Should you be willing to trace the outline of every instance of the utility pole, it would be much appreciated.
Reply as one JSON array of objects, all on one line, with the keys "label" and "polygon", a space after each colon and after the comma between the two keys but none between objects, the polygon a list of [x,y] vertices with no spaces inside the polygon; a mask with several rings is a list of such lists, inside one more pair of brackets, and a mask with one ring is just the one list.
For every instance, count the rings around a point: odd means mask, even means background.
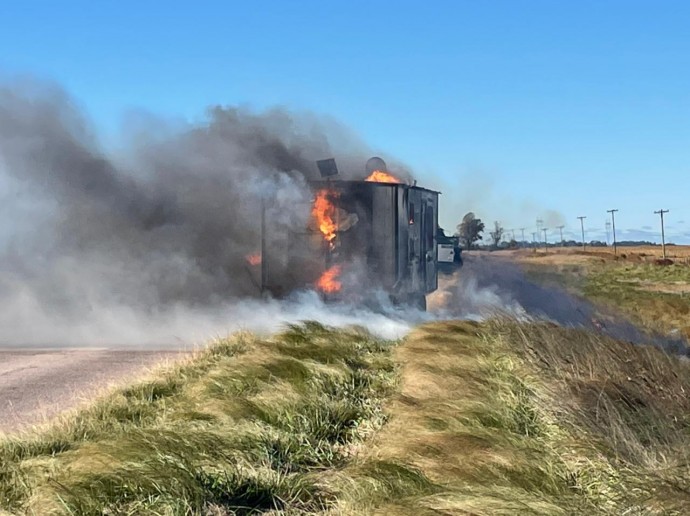
[{"label": "utility pole", "polygon": [[558,228],[560,232],[560,237],[561,245],[563,248],[564,244],[563,235],[563,231],[562,231],[565,226],[563,225],[559,225]]},{"label": "utility pole", "polygon": [[584,252],[586,247],[585,241],[584,232],[584,222],[583,222],[586,217],[587,216],[578,216],[577,218],[579,219],[581,223],[582,239],[582,248]]},{"label": "utility pole", "polygon": [[521,242],[521,246],[524,246],[525,240],[525,235],[524,233],[526,228],[520,228],[521,233],[522,235]]},{"label": "utility pole", "polygon": [[547,229],[549,228],[542,228],[544,235],[545,250],[547,250],[548,246],[547,235]]},{"label": "utility pole", "polygon": [[664,213],[668,213],[670,211],[668,210],[664,210],[662,209],[658,211],[653,212],[656,214],[659,214],[661,219],[661,225],[662,245],[662,249],[663,259],[666,259],[665,239],[664,230]]},{"label": "utility pole", "polygon": [[611,213],[612,221],[613,239],[613,243],[614,255],[616,255],[617,251],[616,241],[615,224],[615,212],[620,211],[617,209],[610,209],[612,210],[607,210],[608,213]]},{"label": "utility pole", "polygon": [[537,232],[533,232],[532,235],[532,239],[533,245],[534,247],[538,247],[538,243],[537,238],[538,234]]}]

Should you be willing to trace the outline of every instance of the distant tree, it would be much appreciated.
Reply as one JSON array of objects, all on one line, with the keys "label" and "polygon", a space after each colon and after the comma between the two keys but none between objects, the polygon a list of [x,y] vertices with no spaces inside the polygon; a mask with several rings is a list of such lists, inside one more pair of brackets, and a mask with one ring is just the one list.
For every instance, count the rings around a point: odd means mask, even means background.
[{"label": "distant tree", "polygon": [[502,238],[504,233],[504,229],[498,221],[494,221],[494,231],[490,232],[490,235],[494,248],[497,248]]},{"label": "distant tree", "polygon": [[457,227],[457,235],[460,241],[469,251],[474,243],[482,238],[482,233],[484,230],[484,224],[481,220],[477,218],[473,212],[468,212],[463,218],[461,223]]}]

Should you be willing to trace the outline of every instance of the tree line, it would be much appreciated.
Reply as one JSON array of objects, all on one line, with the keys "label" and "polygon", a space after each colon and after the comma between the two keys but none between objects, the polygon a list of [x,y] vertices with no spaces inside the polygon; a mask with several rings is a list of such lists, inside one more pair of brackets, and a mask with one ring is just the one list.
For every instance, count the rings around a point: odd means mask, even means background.
[{"label": "tree line", "polygon": [[[483,239],[483,233],[485,230],[485,223],[475,216],[474,212],[469,212],[463,218],[461,222],[457,225],[454,237],[458,239],[459,244],[466,250],[481,247],[475,243]],[[489,232],[490,242],[491,247],[496,248],[502,247],[511,248],[524,247],[528,242],[518,242],[514,239],[501,246],[501,241],[506,231],[499,222],[495,221],[493,226],[493,230]],[[548,244],[540,243],[540,245],[546,245],[550,247],[572,247],[581,246],[583,243],[573,240],[569,240],[560,242]],[[623,247],[627,246],[660,245],[653,242],[645,241],[620,241],[615,244]],[[597,240],[593,240],[585,244],[590,247],[607,247],[608,243]]]}]

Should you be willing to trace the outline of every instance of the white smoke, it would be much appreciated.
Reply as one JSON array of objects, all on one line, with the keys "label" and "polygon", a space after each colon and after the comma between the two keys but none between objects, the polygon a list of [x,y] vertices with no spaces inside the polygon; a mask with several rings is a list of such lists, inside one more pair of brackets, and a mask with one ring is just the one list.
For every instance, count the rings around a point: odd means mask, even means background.
[{"label": "white smoke", "polygon": [[[235,108],[213,108],[203,123],[172,128],[163,123],[141,127],[129,147],[120,150],[117,159],[100,147],[87,119],[64,91],[52,85],[34,84],[0,85],[0,305],[0,346],[186,346],[242,329],[271,333],[288,323],[314,319],[333,326],[360,325],[385,338],[400,338],[415,324],[428,320],[453,317],[484,318],[499,310],[520,313],[519,307],[494,287],[481,287],[461,275],[450,298],[436,312],[426,313],[393,307],[383,294],[371,296],[362,303],[326,304],[314,293],[305,292],[283,302],[258,299],[258,271],[247,266],[246,256],[259,248],[261,200],[271,198],[268,210],[272,223],[285,229],[303,229],[310,214],[308,180],[318,178],[315,160],[336,155],[345,178],[356,178],[369,152],[364,145],[331,121],[300,117],[281,109],[258,114]],[[402,165],[395,167],[397,174],[408,175]]]},{"label": "white smoke", "polygon": [[[363,315],[354,309],[326,308],[316,299],[293,301],[284,304],[259,300],[259,270],[248,265],[246,259],[260,248],[262,203],[275,231],[284,236],[305,229],[310,215],[310,191],[306,182],[319,178],[315,160],[331,156],[337,157],[342,178],[355,179],[364,173],[364,164],[369,153],[365,145],[332,120],[296,114],[280,108],[257,114],[246,109],[214,107],[200,123],[174,126],[161,122],[140,126],[126,147],[114,154],[100,147],[95,132],[69,95],[57,86],[36,81],[0,85],[0,306],[0,345],[160,345],[205,340],[208,336],[240,329],[276,329],[281,323],[315,317],[348,325]],[[385,335],[400,335],[400,322],[390,323],[374,318]]]},{"label": "white smoke", "polygon": [[309,320],[315,320],[332,327],[360,326],[383,338],[396,339],[403,337],[416,323],[433,319],[431,315],[382,303],[377,311],[357,304],[326,303],[313,291],[301,292],[286,300],[241,299],[220,304],[215,307],[191,307],[182,303],[165,307],[157,312],[142,313],[124,304],[94,307],[82,313],[78,318],[45,310],[40,300],[33,298],[30,289],[23,289],[3,316],[4,322],[12,321],[12,325],[3,325],[0,338],[14,347],[49,347],[62,346],[115,347],[184,348],[203,344],[211,338],[223,337],[243,329],[265,335],[282,329],[286,324]]},{"label": "white smoke", "polygon": [[481,320],[501,314],[511,316],[518,319],[524,319],[528,317],[524,308],[506,292],[502,292],[498,285],[492,285],[480,287],[477,278],[470,276],[459,275],[456,287],[456,302],[449,309],[454,316],[472,320]]},{"label": "white smoke", "polygon": [[479,321],[500,315],[504,315],[523,320],[529,319],[527,312],[519,302],[515,300],[511,293],[504,290],[497,284],[480,285],[474,271],[464,268],[449,277],[441,277],[439,281],[439,291],[431,295],[429,304],[432,311],[437,319],[461,319]]}]

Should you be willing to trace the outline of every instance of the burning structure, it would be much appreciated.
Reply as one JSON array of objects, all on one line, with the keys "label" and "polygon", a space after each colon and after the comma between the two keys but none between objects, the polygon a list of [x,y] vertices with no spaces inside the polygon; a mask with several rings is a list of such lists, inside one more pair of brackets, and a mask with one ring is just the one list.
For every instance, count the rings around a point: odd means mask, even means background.
[{"label": "burning structure", "polygon": [[362,181],[338,180],[336,162],[331,159],[318,162],[322,180],[309,182],[312,194],[310,223],[302,231],[286,230],[266,215],[271,200],[265,200],[262,220],[261,283],[262,290],[276,296],[283,296],[299,288],[313,287],[328,299],[356,299],[360,301],[378,291],[387,293],[394,302],[424,309],[426,305],[425,295],[437,289],[437,242],[438,192],[404,183],[387,172],[385,163],[379,158],[371,158],[366,165],[367,178]]}]

